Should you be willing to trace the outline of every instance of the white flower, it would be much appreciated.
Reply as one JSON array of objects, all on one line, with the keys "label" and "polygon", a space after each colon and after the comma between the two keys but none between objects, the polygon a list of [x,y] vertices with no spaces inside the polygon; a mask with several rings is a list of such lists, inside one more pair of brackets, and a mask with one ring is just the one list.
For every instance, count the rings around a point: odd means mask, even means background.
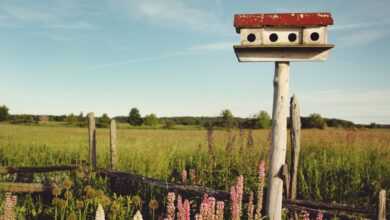
[{"label": "white flower", "polygon": [[141,212],[138,210],[135,215],[134,214],[133,220],[143,220],[143,218]]},{"label": "white flower", "polygon": [[105,214],[103,208],[101,204],[99,204],[96,212],[95,220],[105,220]]}]

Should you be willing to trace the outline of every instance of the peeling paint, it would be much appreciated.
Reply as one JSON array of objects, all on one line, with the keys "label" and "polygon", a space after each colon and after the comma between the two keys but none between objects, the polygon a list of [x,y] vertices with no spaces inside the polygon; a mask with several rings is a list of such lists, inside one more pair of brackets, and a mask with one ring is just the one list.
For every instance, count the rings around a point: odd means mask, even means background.
[{"label": "peeling paint", "polygon": [[261,13],[255,14],[241,14],[235,15],[234,21],[234,25],[238,31],[242,28],[258,28],[266,26],[282,26],[297,27],[320,26],[325,26],[333,24],[333,19],[330,13],[322,12],[318,13],[279,13],[265,14]]}]

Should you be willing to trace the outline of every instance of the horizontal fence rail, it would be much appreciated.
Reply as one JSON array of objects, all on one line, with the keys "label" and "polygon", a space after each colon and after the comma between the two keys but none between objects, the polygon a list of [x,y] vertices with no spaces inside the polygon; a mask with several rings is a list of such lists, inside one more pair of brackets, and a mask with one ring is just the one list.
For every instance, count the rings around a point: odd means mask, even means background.
[{"label": "horizontal fence rail", "polygon": [[78,165],[59,165],[57,166],[37,167],[10,167],[0,166],[0,174],[6,174],[25,173],[40,173],[55,172],[70,171],[75,170],[80,166]]}]

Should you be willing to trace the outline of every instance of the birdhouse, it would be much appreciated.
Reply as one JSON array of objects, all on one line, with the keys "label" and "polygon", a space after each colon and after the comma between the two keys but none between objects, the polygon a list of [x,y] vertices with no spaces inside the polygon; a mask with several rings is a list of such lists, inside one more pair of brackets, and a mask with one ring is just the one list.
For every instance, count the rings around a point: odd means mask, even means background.
[{"label": "birdhouse", "polygon": [[240,35],[240,45],[233,46],[239,61],[244,62],[269,61],[307,61],[326,60],[330,50],[335,46],[328,43],[328,30],[327,26],[333,24],[333,20],[330,13],[278,13],[276,14],[243,14],[235,15],[234,24],[236,30]]}]

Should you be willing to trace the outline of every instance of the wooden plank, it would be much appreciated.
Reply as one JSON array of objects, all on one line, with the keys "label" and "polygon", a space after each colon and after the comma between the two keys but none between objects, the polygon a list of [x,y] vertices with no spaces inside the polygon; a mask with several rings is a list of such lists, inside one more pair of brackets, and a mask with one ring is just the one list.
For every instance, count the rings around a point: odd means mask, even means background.
[{"label": "wooden plank", "polygon": [[57,166],[37,167],[0,167],[0,174],[6,174],[25,173],[41,173],[54,172],[67,171],[71,171],[77,169],[78,166],[76,165],[59,165]]},{"label": "wooden plank", "polygon": [[273,62],[304,61],[323,61],[327,59],[330,51],[334,46],[330,44],[323,45],[234,45],[234,50],[237,58],[239,62]]},{"label": "wooden plank", "polygon": [[300,112],[300,108],[298,98],[294,95],[293,95],[290,101],[290,112],[291,128],[290,133],[292,149],[291,150],[291,175],[290,199],[294,200],[295,198],[296,200],[297,190],[297,186],[298,166],[299,162],[300,146],[301,125]]},{"label": "wooden plank", "polygon": [[0,191],[6,192],[19,193],[35,193],[50,192],[52,188],[50,185],[45,185],[37,183],[16,183],[0,182]]},{"label": "wooden plank", "polygon": [[89,139],[89,161],[91,165],[94,170],[97,168],[96,149],[96,124],[94,114],[92,112],[88,114],[88,121]]},{"label": "wooden plank", "polygon": [[273,111],[272,120],[273,120],[272,127],[272,146],[270,150],[270,163],[268,181],[269,185],[266,203],[266,213],[270,220],[281,220],[282,214],[283,181],[280,177],[280,173],[283,165],[284,165],[286,160],[287,130],[288,95],[289,69],[289,62],[275,62],[274,89]]},{"label": "wooden plank", "polygon": [[380,220],[386,220],[386,192],[385,190],[381,190],[379,194],[378,210],[377,219]]},{"label": "wooden plank", "polygon": [[117,144],[116,146],[117,138],[117,131],[116,122],[115,120],[111,120],[110,127],[110,164],[110,169],[115,170],[117,165],[118,158],[117,151]]}]

